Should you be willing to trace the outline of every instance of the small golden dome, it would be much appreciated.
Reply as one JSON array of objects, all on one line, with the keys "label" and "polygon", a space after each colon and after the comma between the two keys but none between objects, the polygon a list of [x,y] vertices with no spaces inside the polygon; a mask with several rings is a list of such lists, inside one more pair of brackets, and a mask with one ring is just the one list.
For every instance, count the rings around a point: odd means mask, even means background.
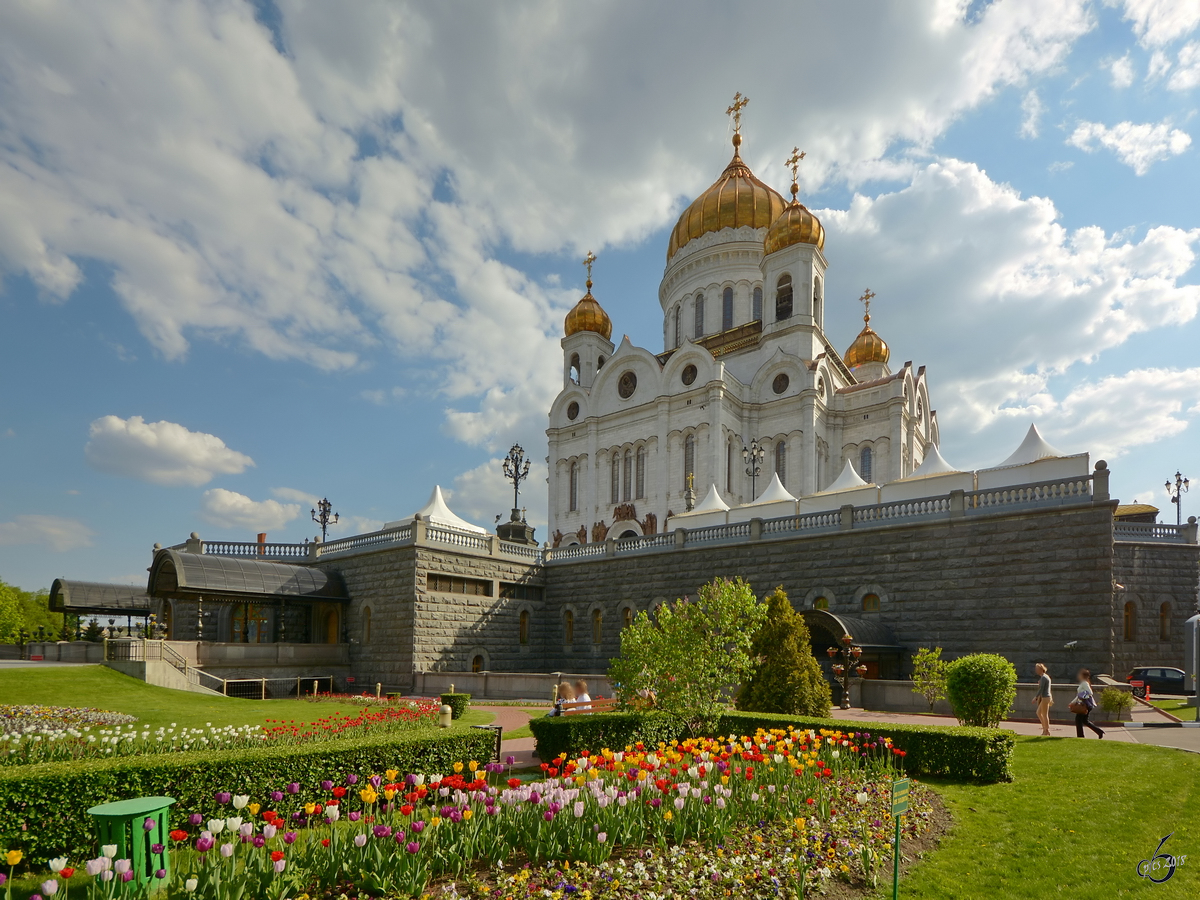
[{"label": "small golden dome", "polygon": [[671,234],[667,256],[668,261],[687,243],[707,233],[745,226],[760,228],[769,227],[783,211],[787,203],[779,193],[755,177],[739,156],[740,133],[733,135],[734,153],[731,161],[718,179],[683,212]]},{"label": "small golden dome", "polygon": [[587,292],[565,317],[564,326],[566,337],[584,331],[589,331],[600,334],[606,340],[610,339],[612,331],[611,319],[591,293],[593,283],[591,277],[591,265],[596,258],[590,251],[584,265],[588,266]]},{"label": "small golden dome", "polygon": [[864,317],[865,326],[844,355],[844,361],[847,366],[852,369],[867,363],[887,363],[890,357],[890,352],[886,343],[869,325],[870,316],[868,312]]},{"label": "small golden dome", "polygon": [[797,200],[798,184],[794,181],[791,187],[792,199],[782,213],[771,225],[764,241],[764,253],[769,254],[799,243],[815,244],[819,249],[823,249],[825,234],[823,227],[818,218]]}]

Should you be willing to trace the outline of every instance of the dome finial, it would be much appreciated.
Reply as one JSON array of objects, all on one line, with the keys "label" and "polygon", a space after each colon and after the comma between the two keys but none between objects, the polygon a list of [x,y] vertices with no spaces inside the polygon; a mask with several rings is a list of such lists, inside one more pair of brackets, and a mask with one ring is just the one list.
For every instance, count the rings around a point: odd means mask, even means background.
[{"label": "dome finial", "polygon": [[867,288],[859,299],[864,305],[864,322],[869,325],[870,317],[870,301],[877,295],[872,290]]},{"label": "dome finial", "polygon": [[806,156],[806,152],[800,151],[798,147],[794,147],[791,156],[785,161],[785,166],[791,169],[793,175],[791,189],[793,203],[798,202],[798,174],[799,164]]},{"label": "dome finial", "polygon": [[587,277],[586,284],[588,293],[590,293],[593,284],[592,279],[592,266],[597,258],[595,254],[589,250],[583,262],[587,270]]},{"label": "dome finial", "polygon": [[726,110],[726,114],[732,117],[734,125],[734,132],[732,140],[735,150],[735,156],[737,155],[741,142],[740,130],[742,110],[749,103],[749,98],[744,96],[739,92],[735,92],[734,101]]}]

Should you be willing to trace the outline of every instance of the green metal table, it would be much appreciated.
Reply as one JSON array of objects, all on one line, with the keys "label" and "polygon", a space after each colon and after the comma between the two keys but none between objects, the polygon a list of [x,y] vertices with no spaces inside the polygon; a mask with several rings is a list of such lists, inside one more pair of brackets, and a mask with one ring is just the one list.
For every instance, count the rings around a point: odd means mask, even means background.
[{"label": "green metal table", "polygon": [[[161,796],[138,798],[98,805],[87,810],[88,814],[95,818],[99,845],[117,845],[117,859],[131,859],[133,876],[141,883],[150,885],[152,890],[169,881],[170,873],[168,808],[176,802],[175,798]],[[163,878],[155,877],[158,871],[164,872]]]}]

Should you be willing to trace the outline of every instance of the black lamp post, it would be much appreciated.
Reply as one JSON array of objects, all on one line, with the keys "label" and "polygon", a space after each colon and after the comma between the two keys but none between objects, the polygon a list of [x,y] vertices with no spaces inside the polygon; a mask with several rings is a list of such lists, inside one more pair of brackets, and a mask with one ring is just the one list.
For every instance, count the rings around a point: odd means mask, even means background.
[{"label": "black lamp post", "polygon": [[321,526],[322,530],[322,543],[326,542],[327,530],[329,525],[338,523],[339,516],[336,512],[332,512],[332,504],[326,497],[317,503],[317,508],[311,510],[311,516],[313,521]]},{"label": "black lamp post", "polygon": [[758,443],[757,439],[753,439],[748,446],[744,446],[742,450],[743,460],[747,463],[746,474],[750,476],[752,481],[752,503],[756,498],[756,479],[761,473],[761,464],[765,457],[765,448]]},{"label": "black lamp post", "polygon": [[520,512],[519,507],[519,498],[520,484],[528,478],[530,469],[530,462],[524,459],[523,448],[518,444],[514,444],[503,462],[503,470],[505,477],[513,483],[514,489],[514,502],[511,517],[511,521],[519,521]]},{"label": "black lamp post", "polygon": [[1174,483],[1168,481],[1164,484],[1170,497],[1170,502],[1176,505],[1177,515],[1177,526],[1182,526],[1182,494],[1188,492],[1190,483],[1189,479],[1183,476],[1177,470]]},{"label": "black lamp post", "polygon": [[842,657],[843,663],[833,665],[832,669],[835,676],[839,679],[842,688],[841,709],[847,709],[851,707],[849,699],[849,688],[850,672],[852,668],[861,676],[867,671],[867,667],[861,663],[856,666],[850,665],[860,659],[863,648],[853,645],[853,637],[847,633],[841,637],[842,647],[832,646],[826,649],[830,658]]}]

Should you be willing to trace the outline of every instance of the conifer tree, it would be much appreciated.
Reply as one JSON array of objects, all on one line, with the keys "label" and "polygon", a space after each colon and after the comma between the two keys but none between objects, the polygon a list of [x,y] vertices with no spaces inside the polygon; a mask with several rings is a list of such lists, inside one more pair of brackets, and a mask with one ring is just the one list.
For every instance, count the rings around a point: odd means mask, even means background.
[{"label": "conifer tree", "polygon": [[752,640],[751,655],[755,662],[754,669],[736,698],[739,710],[827,717],[831,706],[831,690],[812,651],[810,634],[804,620],[792,607],[781,585],[767,599],[767,618]]}]

